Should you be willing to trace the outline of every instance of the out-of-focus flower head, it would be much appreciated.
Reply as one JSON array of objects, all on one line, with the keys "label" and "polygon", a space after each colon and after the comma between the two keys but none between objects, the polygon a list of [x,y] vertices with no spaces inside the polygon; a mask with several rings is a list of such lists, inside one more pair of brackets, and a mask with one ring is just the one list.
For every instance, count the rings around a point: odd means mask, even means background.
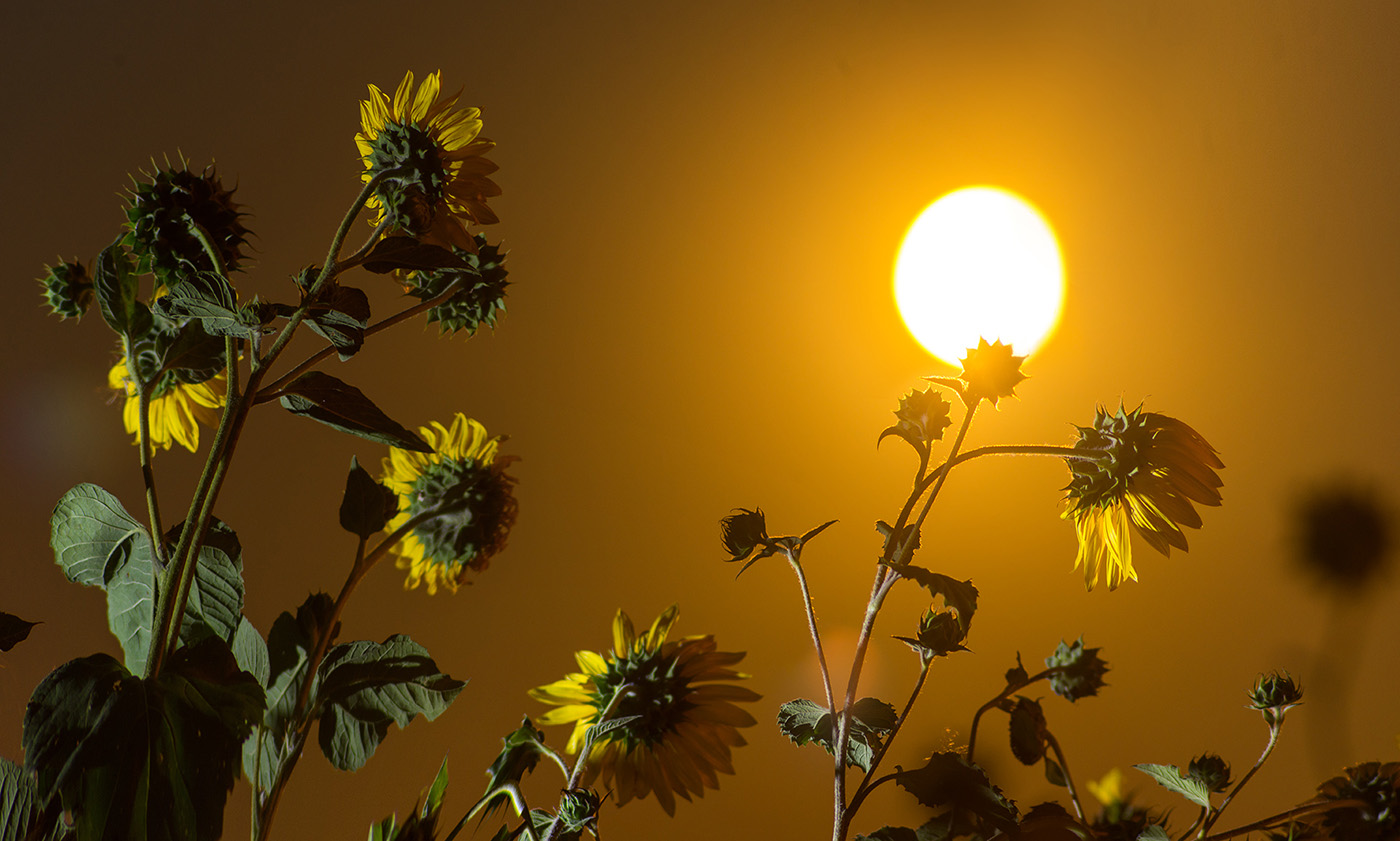
[{"label": "out-of-focus flower head", "polygon": [[399,568],[407,570],[406,589],[426,583],[429,594],[435,594],[440,585],[455,592],[471,572],[487,569],[490,559],[504,547],[518,510],[513,491],[515,480],[504,470],[515,458],[498,456],[499,437],[490,437],[482,425],[458,412],[449,428],[437,422],[419,429],[420,437],[434,449],[434,453],[420,453],[394,447],[383,461],[383,483],[399,497],[399,512],[384,528],[391,533],[424,512],[437,512],[416,526],[395,545]]},{"label": "out-of-focus flower head", "polygon": [[1066,492],[1067,507],[1062,516],[1075,522],[1079,548],[1074,567],[1083,566],[1086,588],[1092,590],[1103,571],[1111,591],[1127,579],[1138,580],[1132,561],[1129,526],[1164,556],[1174,547],[1187,552],[1188,546],[1182,527],[1200,528],[1202,522],[1192,503],[1219,506],[1222,482],[1215,470],[1224,468],[1215,451],[1198,432],[1177,419],[1136,409],[1128,413],[1121,406],[1114,415],[1098,408],[1092,427],[1080,427],[1074,450],[1095,454],[1095,458],[1066,458],[1072,477]]},{"label": "out-of-focus flower head", "polygon": [[1391,516],[1374,490],[1354,483],[1344,483],[1317,490],[1300,505],[1295,520],[1298,524],[1297,557],[1302,566],[1325,586],[1349,593],[1359,593],[1386,573],[1393,556],[1393,530]]},{"label": "out-of-focus flower head", "polygon": [[45,276],[38,281],[44,288],[44,297],[52,313],[63,319],[78,318],[86,312],[94,297],[94,288],[93,279],[85,266],[75,261],[73,262],[61,262],[53,267],[45,266]]},{"label": "out-of-focus flower head", "polygon": [[483,325],[494,328],[500,315],[505,312],[505,293],[508,285],[504,254],[494,245],[486,244],[485,236],[474,235],[475,252],[460,251],[456,254],[471,267],[466,269],[448,268],[429,270],[414,270],[402,274],[401,278],[406,292],[422,301],[434,300],[455,285],[455,291],[445,300],[428,310],[426,321],[439,324],[440,334],[453,334],[464,330],[470,337]]},{"label": "out-of-focus flower head", "polygon": [[1309,803],[1319,803],[1349,800],[1361,800],[1365,805],[1342,807],[1323,812],[1319,823],[1329,838],[1350,841],[1392,841],[1400,836],[1400,762],[1381,763],[1368,762],[1346,769],[1343,775],[1330,779],[1318,788],[1319,795]]},{"label": "out-of-focus flower head", "polygon": [[[149,432],[151,450],[169,449],[172,443],[177,443],[194,453],[199,447],[199,425],[217,426],[227,393],[227,371],[223,370],[203,382],[193,383],[181,381],[174,372],[168,372],[159,378],[149,401]],[[124,395],[123,420],[126,431],[133,436],[133,443],[139,443],[140,404],[137,386],[123,358],[109,370],[108,386]]]},{"label": "out-of-focus flower head", "polygon": [[445,97],[440,93],[440,71],[427,76],[415,92],[413,72],[407,73],[392,98],[371,84],[368,98],[360,103],[361,130],[355,137],[365,168],[362,178],[366,183],[381,173],[390,173],[380,183],[367,206],[379,211],[371,221],[376,225],[384,221],[426,243],[468,251],[478,247],[465,226],[489,224],[499,220],[486,204],[488,198],[500,195],[500,188],[488,177],[498,167],[483,156],[495,143],[479,136],[482,126],[479,108],[456,108],[460,93]]},{"label": "out-of-focus flower head", "polygon": [[712,635],[690,636],[669,642],[665,641],[679,613],[674,605],[659,616],[645,633],[637,634],[628,615],[619,610],[613,623],[613,649],[603,654],[585,650],[575,653],[580,672],[529,691],[532,698],[555,707],[538,718],[541,725],[575,724],[566,749],[572,754],[584,748],[590,730],[606,712],[607,721],[629,720],[594,738],[583,784],[599,780],[617,793],[620,805],[654,794],[665,812],[674,815],[676,794],[688,800],[718,786],[718,773],[733,774],[731,748],[746,744],[736,728],[754,725],[754,718],[734,703],[757,701],[760,695],[729,682],[748,677],[732,669],[745,654],[718,651]]},{"label": "out-of-focus flower head", "polygon": [[[237,271],[244,256],[241,250],[251,232],[240,222],[245,215],[232,199],[234,189],[225,189],[212,164],[196,174],[183,159],[177,168],[169,164],[140,179],[133,177],[133,185],[128,199],[126,244],[138,257],[140,271],[153,273],[161,284],[170,285],[190,271]],[[201,231],[223,266],[216,266],[201,239]]]}]

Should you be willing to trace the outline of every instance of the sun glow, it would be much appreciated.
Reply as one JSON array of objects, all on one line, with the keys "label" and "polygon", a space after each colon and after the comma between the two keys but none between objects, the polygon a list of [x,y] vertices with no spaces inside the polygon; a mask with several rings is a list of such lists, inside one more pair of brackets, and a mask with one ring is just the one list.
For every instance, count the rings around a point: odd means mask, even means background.
[{"label": "sun glow", "polygon": [[1033,353],[1053,331],[1061,310],[1064,293],[1063,269],[1055,234],[1039,212],[1021,197],[997,187],[970,187],[951,192],[928,206],[915,220],[904,237],[895,265],[894,294],[900,314],[912,336],[930,353],[951,364],[957,364],[968,348],[976,347],[979,337],[1011,344],[1018,355]]}]

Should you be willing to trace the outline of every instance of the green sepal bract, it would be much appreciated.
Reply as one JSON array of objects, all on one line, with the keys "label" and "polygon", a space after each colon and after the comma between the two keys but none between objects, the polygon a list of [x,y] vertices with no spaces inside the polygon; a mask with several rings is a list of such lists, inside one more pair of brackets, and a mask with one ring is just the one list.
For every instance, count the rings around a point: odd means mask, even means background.
[{"label": "green sepal bract", "polygon": [[41,623],[27,621],[15,615],[5,612],[0,612],[0,651],[8,651],[28,637],[32,628]]},{"label": "green sepal bract", "polygon": [[144,673],[152,631],[152,613],[155,602],[153,547],[146,529],[128,513],[115,497],[95,484],[81,484],[69,491],[58,503],[51,518],[51,543],[56,561],[70,581],[103,589],[107,594],[109,628],[122,644],[126,667],[134,674]]},{"label": "green sepal bract", "polygon": [[378,532],[398,513],[398,497],[392,490],[375,481],[369,473],[359,465],[356,457],[352,456],[351,468],[347,477],[345,490],[339,512],[340,525],[347,531],[365,539]]},{"label": "green sepal bract", "polygon": [[1166,789],[1182,795],[1197,805],[1210,808],[1210,791],[1202,781],[1184,776],[1178,766],[1144,763],[1132,766],[1147,774]]},{"label": "green sepal bract", "polygon": [[[852,706],[845,761],[849,765],[869,771],[875,750],[880,746],[882,735],[891,731],[897,718],[893,706],[873,698],[863,698]],[[828,709],[808,699],[798,699],[783,704],[779,709],[778,722],[780,730],[798,746],[814,742],[834,756],[836,732],[836,718]]]},{"label": "green sepal bract", "polygon": [[[985,771],[954,752],[933,753],[924,767],[908,771],[896,766],[895,781],[925,805],[933,808],[950,807],[957,817],[972,816],[974,829],[981,830],[989,828],[1009,834],[1014,833],[1017,822],[1017,811],[1013,803],[1003,795],[999,789],[990,783]],[[960,827],[954,827],[956,835],[964,830]]]},{"label": "green sepal bract", "polygon": [[360,641],[334,646],[327,653],[318,671],[315,704],[320,713],[319,742],[326,757],[339,769],[353,771],[363,766],[386,735],[390,722],[404,728],[419,714],[431,721],[447,709],[466,684],[441,673],[425,649],[404,635],[393,635],[383,643]]},{"label": "green sepal bract", "polygon": [[33,777],[26,773],[24,768],[0,756],[0,838],[4,841],[21,841],[28,838],[31,827],[37,827],[41,817],[37,805],[38,798],[37,785]]},{"label": "green sepal bract", "polygon": [[1106,663],[1097,655],[1101,648],[1084,648],[1082,636],[1073,644],[1066,644],[1062,639],[1053,654],[1045,659],[1046,667],[1062,669],[1049,677],[1053,692],[1072,702],[1084,697],[1097,695],[1098,691],[1106,685],[1103,676],[1109,670]]},{"label": "green sepal bract", "polygon": [[368,297],[362,290],[336,284],[323,291],[309,308],[306,318],[311,329],[331,343],[336,350],[341,361],[346,361],[361,349],[371,312]]},{"label": "green sepal bract", "polygon": [[279,403],[291,413],[311,418],[346,433],[384,444],[415,452],[430,453],[434,450],[417,435],[388,417],[358,389],[334,377],[319,371],[307,371],[284,387]]},{"label": "green sepal bract", "polygon": [[197,645],[176,651],[158,678],[137,678],[104,653],[71,661],[50,674],[36,689],[26,710],[23,735],[27,769],[37,774],[39,794],[45,801],[57,795],[73,816],[78,837],[95,841],[123,841],[132,837],[157,841],[212,841],[221,835],[224,804],[236,774],[238,749],[263,708],[263,691],[251,676],[240,671],[226,644],[209,637]]},{"label": "green sepal bract", "polygon": [[95,264],[93,281],[100,311],[104,320],[115,332],[132,338],[143,335],[151,329],[153,323],[149,309],[137,299],[139,280],[134,263],[123,246],[120,237],[99,254]]}]

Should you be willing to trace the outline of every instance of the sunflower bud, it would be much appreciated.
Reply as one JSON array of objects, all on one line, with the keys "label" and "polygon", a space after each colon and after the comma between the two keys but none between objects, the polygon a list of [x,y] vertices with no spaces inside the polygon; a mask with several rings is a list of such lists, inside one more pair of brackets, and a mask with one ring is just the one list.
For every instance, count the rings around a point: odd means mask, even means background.
[{"label": "sunflower bud", "polygon": [[1211,792],[1222,792],[1231,784],[1229,764],[1220,756],[1212,753],[1206,753],[1191,760],[1185,776],[1189,779],[1195,780],[1203,784]]},{"label": "sunflower bud", "polygon": [[63,319],[78,318],[88,309],[94,297],[93,279],[82,264],[75,262],[63,262],[53,267],[45,266],[46,275],[39,281],[44,288],[44,295],[52,313]]},{"label": "sunflower bud", "polygon": [[1012,347],[997,341],[988,345],[985,339],[980,339],[977,348],[968,348],[965,358],[961,362],[964,369],[958,378],[966,384],[964,398],[970,408],[981,399],[986,399],[995,406],[1001,397],[1014,396],[1014,387],[1027,377],[1020,372],[1020,366],[1026,357],[1012,355]]},{"label": "sunflower bud", "polygon": [[[196,174],[182,162],[180,168],[159,169],[143,181],[134,179],[127,212],[128,226],[127,244],[140,258],[140,271],[154,273],[162,284],[173,284],[189,271],[235,272],[244,256],[241,250],[250,231],[240,223],[244,214],[232,199],[233,189],[225,189],[211,166]],[[217,255],[218,265],[210,255],[211,250]],[[208,242],[201,241],[201,232]]]},{"label": "sunflower bud", "polygon": [[721,530],[722,542],[726,551],[731,555],[730,561],[744,560],[758,548],[768,542],[765,518],[761,509],[748,510],[740,508],[733,514],[721,520]]},{"label": "sunflower bud", "polygon": [[1276,672],[1258,677],[1254,686],[1249,693],[1250,707],[1260,711],[1271,728],[1281,724],[1286,713],[1289,709],[1302,703],[1302,689],[1287,672],[1280,674]]},{"label": "sunflower bud", "polygon": [[1339,808],[1324,812],[1321,821],[1323,828],[1330,831],[1327,837],[1335,839],[1355,839],[1359,841],[1379,841],[1400,837],[1400,762],[1383,763],[1368,762],[1346,769],[1343,775],[1333,778],[1320,786],[1318,795],[1311,803],[1351,800],[1360,800],[1366,805]]},{"label": "sunflower bud", "polygon": [[427,311],[427,322],[439,324],[440,335],[454,334],[464,329],[469,337],[483,325],[494,328],[500,315],[505,312],[506,269],[504,265],[505,256],[497,246],[486,244],[485,236],[475,235],[476,252],[457,249],[454,254],[470,265],[467,269],[447,268],[432,270],[415,270],[402,277],[406,293],[424,301],[435,299],[455,285],[455,293]]}]

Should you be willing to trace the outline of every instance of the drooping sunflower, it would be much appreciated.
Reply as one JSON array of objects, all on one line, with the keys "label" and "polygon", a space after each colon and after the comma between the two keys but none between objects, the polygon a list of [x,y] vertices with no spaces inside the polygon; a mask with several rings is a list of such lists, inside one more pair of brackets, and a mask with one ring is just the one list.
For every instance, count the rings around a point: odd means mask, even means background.
[{"label": "drooping sunflower", "polygon": [[689,636],[670,642],[665,641],[679,613],[674,605],[659,615],[644,634],[637,635],[627,614],[619,610],[613,623],[613,649],[605,654],[584,650],[574,655],[581,671],[529,691],[531,698],[556,707],[538,718],[541,725],[575,723],[566,748],[571,754],[582,750],[589,732],[606,710],[608,720],[638,717],[596,738],[585,771],[584,786],[598,780],[615,791],[620,805],[653,793],[668,815],[675,815],[676,797],[703,796],[705,788],[718,789],[718,773],[734,774],[730,749],[746,743],[736,728],[752,726],[756,720],[733,702],[755,702],[761,696],[743,687],[724,682],[748,677],[732,669],[745,654],[718,651],[712,635]]},{"label": "drooping sunflower", "polygon": [[430,596],[442,585],[455,593],[470,572],[486,570],[492,557],[504,547],[518,509],[513,493],[514,480],[504,469],[516,459],[497,455],[501,437],[490,437],[480,423],[458,412],[449,428],[437,422],[419,429],[419,434],[436,452],[422,453],[393,448],[383,462],[383,483],[399,497],[399,512],[385,525],[386,532],[393,532],[416,516],[432,510],[438,513],[418,524],[393,547],[399,568],[407,570],[406,590],[426,584]]},{"label": "drooping sunflower", "polygon": [[1138,580],[1132,561],[1129,527],[1166,557],[1172,547],[1189,550],[1182,527],[1200,528],[1202,521],[1192,503],[1220,506],[1222,481],[1215,471],[1224,467],[1214,450],[1199,433],[1183,422],[1161,414],[1143,412],[1141,406],[1129,413],[1121,407],[1113,415],[1100,408],[1091,427],[1081,427],[1073,449],[1098,453],[1098,459],[1066,459],[1072,475],[1066,496],[1067,508],[1061,517],[1074,520],[1079,547],[1074,568],[1084,567],[1086,588],[1092,590],[1103,570],[1111,591],[1127,579]]},{"label": "drooping sunflower", "polygon": [[374,85],[369,86],[370,97],[360,103],[361,130],[355,137],[365,168],[361,179],[366,182],[380,173],[389,172],[367,204],[378,212],[371,221],[376,226],[387,218],[390,224],[427,243],[474,252],[477,246],[465,226],[495,223],[498,219],[486,203],[488,198],[500,195],[500,188],[488,177],[498,167],[483,156],[495,143],[479,136],[482,126],[479,108],[456,108],[459,94],[440,95],[440,71],[427,76],[415,92],[413,72],[408,72],[391,98]]},{"label": "drooping sunflower", "polygon": [[[174,441],[194,453],[199,447],[199,425],[217,426],[227,393],[227,371],[225,370],[202,382],[188,384],[168,375],[163,377],[156,386],[149,403],[149,429],[151,450],[168,449]],[[139,426],[140,416],[138,390],[124,359],[117,362],[109,372],[109,387],[125,394],[123,420],[126,431],[134,436],[134,443],[139,443]]]}]

